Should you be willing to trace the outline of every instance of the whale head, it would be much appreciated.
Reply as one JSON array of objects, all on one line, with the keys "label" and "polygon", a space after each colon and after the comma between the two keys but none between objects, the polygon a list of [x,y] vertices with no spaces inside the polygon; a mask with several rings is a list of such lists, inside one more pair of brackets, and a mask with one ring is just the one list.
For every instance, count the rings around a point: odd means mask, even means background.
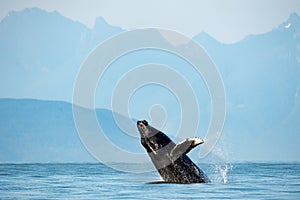
[{"label": "whale head", "polygon": [[141,121],[137,121],[137,127],[139,132],[141,136],[141,143],[147,151],[149,153],[155,153],[161,148],[167,145],[171,142],[172,142],[170,138],[163,133],[157,129],[153,127],[145,120],[139,120]]}]

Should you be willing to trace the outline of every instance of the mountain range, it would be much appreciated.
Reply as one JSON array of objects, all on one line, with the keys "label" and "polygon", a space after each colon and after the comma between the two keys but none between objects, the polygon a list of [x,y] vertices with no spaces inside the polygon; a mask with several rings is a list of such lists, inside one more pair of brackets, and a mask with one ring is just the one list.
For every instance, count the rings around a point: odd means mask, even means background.
[{"label": "mountain range", "polygon": [[[3,99],[0,99],[0,131],[1,135],[0,146],[0,162],[88,162],[95,162],[94,158],[85,148],[80,138],[81,137],[77,132],[75,123],[73,119],[72,104],[60,101],[51,101],[27,99]],[[109,110],[103,109],[95,109],[97,119],[100,123],[101,127],[109,141],[128,151],[139,153],[143,152],[143,147],[139,144],[140,138],[124,134],[114,122],[114,118],[118,118],[121,122],[123,117]],[[90,112],[91,110],[80,108],[85,112]],[[101,145],[101,140],[98,144]]]},{"label": "mountain range", "polygon": [[[111,26],[102,17],[98,17],[92,29],[62,16],[57,12],[49,12],[36,8],[29,8],[18,12],[12,12],[0,22],[0,99],[0,105],[1,133],[0,162],[92,161],[93,159],[83,147],[76,133],[71,106],[72,99],[73,85],[80,67],[84,60],[95,47],[106,39],[124,31],[120,28]],[[193,38],[197,42],[205,49],[219,70],[224,83],[227,99],[227,116],[219,146],[230,155],[230,159],[237,160],[300,160],[298,143],[300,142],[300,127],[299,123],[300,115],[300,17],[293,12],[287,20],[269,32],[258,35],[250,35],[235,44],[224,44],[217,41],[205,33],[200,33]],[[98,116],[107,116],[111,120],[112,112],[106,109],[97,109]],[[121,132],[108,120],[107,127],[115,127],[109,131],[117,135]],[[131,151],[142,151],[139,145]],[[38,99],[43,99],[48,101],[28,100],[23,98]],[[132,144],[139,141],[135,140],[123,142]],[[112,140],[119,138],[112,136]]]}]

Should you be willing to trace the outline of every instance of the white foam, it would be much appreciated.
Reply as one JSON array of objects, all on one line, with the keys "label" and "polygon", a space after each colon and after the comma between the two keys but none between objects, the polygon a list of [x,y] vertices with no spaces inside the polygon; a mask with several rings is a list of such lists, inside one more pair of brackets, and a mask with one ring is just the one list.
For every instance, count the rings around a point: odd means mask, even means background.
[{"label": "white foam", "polygon": [[215,167],[216,176],[216,180],[217,182],[221,182],[225,184],[228,182],[228,177],[227,179],[228,172],[232,170],[233,168],[231,164],[216,164]]}]

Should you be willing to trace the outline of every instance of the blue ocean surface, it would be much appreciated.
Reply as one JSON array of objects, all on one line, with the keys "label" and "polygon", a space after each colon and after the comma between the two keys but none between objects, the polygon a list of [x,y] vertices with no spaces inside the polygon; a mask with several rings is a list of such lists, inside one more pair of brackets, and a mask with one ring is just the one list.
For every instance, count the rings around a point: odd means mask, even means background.
[{"label": "blue ocean surface", "polygon": [[[0,164],[0,199],[300,199],[300,163],[244,163],[222,164],[198,164],[203,171],[210,177],[213,183],[205,184],[149,184],[149,182],[155,181],[160,179],[158,172],[133,173],[117,171],[102,164],[96,163],[72,164],[53,164]],[[130,167],[131,164],[121,164]]]}]

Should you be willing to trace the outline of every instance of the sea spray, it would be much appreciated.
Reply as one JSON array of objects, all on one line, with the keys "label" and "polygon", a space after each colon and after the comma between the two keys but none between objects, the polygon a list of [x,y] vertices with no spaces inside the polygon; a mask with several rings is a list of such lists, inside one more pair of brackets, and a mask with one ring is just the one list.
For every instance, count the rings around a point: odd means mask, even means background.
[{"label": "sea spray", "polygon": [[228,182],[228,175],[233,168],[233,165],[229,162],[228,161],[228,157],[227,152],[220,148],[216,147],[215,147],[211,153],[208,159],[208,160],[211,164],[210,175],[211,173],[210,177],[213,183],[222,184],[227,184]]},{"label": "sea spray", "polygon": [[233,168],[234,167],[230,164],[216,164],[214,165],[214,169],[215,175],[214,182],[226,184],[228,180],[228,172],[232,170]]}]

